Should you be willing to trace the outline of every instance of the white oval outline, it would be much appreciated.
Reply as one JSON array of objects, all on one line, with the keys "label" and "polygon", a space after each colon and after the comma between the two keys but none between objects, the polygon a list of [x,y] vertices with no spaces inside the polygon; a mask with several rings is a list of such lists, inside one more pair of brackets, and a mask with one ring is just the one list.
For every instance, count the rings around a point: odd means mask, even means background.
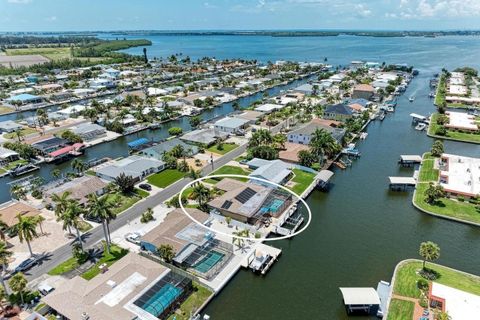
[{"label": "white oval outline", "polygon": [[214,178],[227,178],[231,177],[240,178],[246,178],[259,181],[268,183],[278,187],[292,194],[298,198],[303,204],[306,208],[308,213],[308,220],[306,224],[300,229],[289,235],[271,238],[259,238],[243,237],[234,235],[220,231],[218,231],[201,223],[190,215],[185,209],[183,205],[182,201],[178,201],[183,212],[194,222],[212,232],[216,234],[220,234],[231,238],[235,238],[240,239],[253,241],[257,242],[282,240],[292,238],[306,230],[310,224],[312,219],[312,213],[310,208],[304,199],[300,196],[291,190],[281,185],[262,178],[233,174],[219,174],[217,175],[210,175],[193,180],[183,187],[179,194],[178,193],[179,200],[187,188],[188,188],[193,184],[207,179]]}]

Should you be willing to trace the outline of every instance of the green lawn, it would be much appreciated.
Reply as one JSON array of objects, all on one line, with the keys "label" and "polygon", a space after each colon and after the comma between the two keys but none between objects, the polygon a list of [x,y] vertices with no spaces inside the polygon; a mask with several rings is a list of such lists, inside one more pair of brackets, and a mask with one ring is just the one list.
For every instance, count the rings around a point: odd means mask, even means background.
[{"label": "green lawn", "polygon": [[[432,269],[439,273],[440,277],[435,282],[477,295],[480,295],[480,277],[464,274],[433,263],[427,263],[427,268]],[[422,261],[409,261],[398,268],[395,280],[393,291],[396,294],[407,297],[418,298],[420,297],[420,291],[417,287],[417,281],[422,278],[422,277],[416,273],[422,268]]]},{"label": "green lawn", "polygon": [[160,188],[165,188],[184,177],[186,173],[180,171],[176,169],[167,169],[163,171],[152,175],[147,178],[148,183]]},{"label": "green lawn", "polygon": [[114,204],[113,212],[118,215],[119,214],[129,208],[137,202],[143,198],[139,195],[135,193],[129,195],[125,195],[118,192],[118,193],[104,195]]},{"label": "green lawn", "polygon": [[[26,127],[22,129],[21,128],[22,135],[23,137],[29,135],[29,134],[38,133],[35,129],[27,127]],[[17,136],[15,132],[10,132],[12,133],[7,133],[2,136],[6,139],[17,139]]]},{"label": "green lawn", "polygon": [[105,251],[102,256],[96,264],[91,268],[82,274],[81,277],[87,280],[90,280],[100,273],[99,266],[105,263],[108,266],[110,266],[123,257],[129,252],[128,250],[115,245],[112,245],[110,249],[110,253],[107,253],[106,246],[104,242]]},{"label": "green lawn", "polygon": [[0,175],[6,173],[7,171],[5,169],[1,168],[0,169]]},{"label": "green lawn", "polygon": [[79,230],[82,232],[86,232],[94,227],[89,223],[85,221],[80,221],[79,226]]},{"label": "green lawn", "polygon": [[9,163],[4,167],[6,170],[10,170],[14,168],[18,165],[21,165],[28,164],[28,161],[24,160],[25,159],[21,159]]},{"label": "green lawn", "polygon": [[52,275],[52,276],[56,275],[60,275],[75,269],[75,268],[79,267],[79,265],[76,258],[72,257],[64,262],[59,264],[48,272],[48,275]]},{"label": "green lawn", "polygon": [[459,219],[476,223],[480,223],[480,212],[476,209],[476,205],[466,201],[463,202],[455,199],[443,198],[439,200],[437,204],[433,205],[426,202],[425,199],[425,192],[429,186],[429,182],[438,182],[438,170],[433,168],[434,161],[429,154],[426,154],[426,158],[424,158],[419,174],[419,179],[420,183],[417,184],[414,200],[414,203],[424,210],[447,217]]},{"label": "green lawn", "polygon": [[71,58],[70,47],[56,47],[52,48],[44,47],[42,48],[31,48],[9,49],[6,50],[7,55],[13,56],[14,55],[41,55],[51,60],[58,60],[62,59]]},{"label": "green lawn", "polygon": [[10,113],[11,112],[15,110],[9,107],[0,105],[0,114]]},{"label": "green lawn", "polygon": [[172,320],[175,318],[177,320],[186,320],[190,319],[190,312],[194,312],[197,309],[212,295],[211,291],[197,283],[198,282],[193,282],[194,292],[181,304],[179,309],[167,319]]},{"label": "green lawn", "polygon": [[390,303],[388,312],[388,316],[387,320],[411,319],[413,318],[414,310],[415,306],[414,302],[401,300],[397,299],[392,299]]},{"label": "green lawn", "polygon": [[291,181],[296,183],[295,184],[295,185],[289,189],[296,193],[296,194],[301,195],[310,185],[313,181],[315,177],[315,174],[298,169],[293,169],[294,177]]},{"label": "green lawn", "polygon": [[480,144],[480,133],[470,133],[447,130],[446,136],[436,135],[436,130],[441,126],[437,124],[436,120],[440,114],[436,113],[431,116],[431,118],[428,133],[431,136],[441,139],[447,139],[451,140],[468,142]]},{"label": "green lawn", "polygon": [[[231,174],[248,176],[251,172],[251,171],[247,169],[243,169],[242,167],[235,166],[225,165],[216,170],[212,173],[210,175]],[[211,179],[206,179],[205,182],[213,184],[217,183],[217,182],[222,180],[222,178],[215,178]],[[238,180],[246,182],[249,179],[245,178],[231,178]]]},{"label": "green lawn", "polygon": [[223,155],[237,148],[238,146],[237,144],[231,143],[222,143],[223,149],[221,150],[218,149],[218,145],[214,145],[208,148],[207,151],[222,155]]},{"label": "green lawn", "polygon": [[437,106],[441,106],[445,101],[446,83],[446,76],[443,74],[442,74],[439,80],[439,81],[436,93],[435,98],[434,104]]}]

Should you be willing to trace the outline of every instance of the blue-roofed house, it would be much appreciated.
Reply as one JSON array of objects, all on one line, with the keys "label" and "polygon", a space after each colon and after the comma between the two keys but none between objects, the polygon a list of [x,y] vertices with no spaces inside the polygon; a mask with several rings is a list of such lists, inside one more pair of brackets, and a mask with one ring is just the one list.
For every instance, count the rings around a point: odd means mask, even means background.
[{"label": "blue-roofed house", "polygon": [[222,119],[215,122],[214,127],[215,131],[218,132],[222,132],[230,134],[241,133],[247,126],[249,122],[249,120],[233,117],[227,117]]},{"label": "blue-roofed house", "polygon": [[11,97],[6,100],[11,103],[18,102],[19,102],[23,104],[34,103],[40,103],[44,100],[43,99],[42,97],[26,93],[21,94],[17,95]]},{"label": "blue-roofed house", "polygon": [[353,117],[353,112],[351,108],[344,104],[336,104],[334,105],[330,105],[326,107],[323,113],[323,118],[329,120],[345,121],[346,120]]}]

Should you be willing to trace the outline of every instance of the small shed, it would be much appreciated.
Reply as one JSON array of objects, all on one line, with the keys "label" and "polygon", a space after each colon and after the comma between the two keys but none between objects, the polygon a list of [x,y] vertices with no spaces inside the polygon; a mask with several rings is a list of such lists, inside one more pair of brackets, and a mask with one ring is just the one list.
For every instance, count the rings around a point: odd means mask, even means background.
[{"label": "small shed", "polygon": [[359,314],[376,315],[379,309],[380,303],[380,299],[377,292],[374,288],[339,288],[342,293],[345,306],[349,315],[355,314]]}]

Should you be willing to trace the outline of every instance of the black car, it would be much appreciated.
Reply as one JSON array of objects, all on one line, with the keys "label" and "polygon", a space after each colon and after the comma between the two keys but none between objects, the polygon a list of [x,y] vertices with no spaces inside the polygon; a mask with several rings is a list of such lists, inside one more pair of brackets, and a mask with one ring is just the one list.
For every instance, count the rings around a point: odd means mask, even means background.
[{"label": "black car", "polygon": [[37,264],[38,260],[36,258],[32,257],[31,257],[24,261],[14,269],[14,273],[22,272],[28,270]]},{"label": "black car", "polygon": [[151,191],[152,189],[151,185],[147,184],[141,184],[140,183],[139,188],[144,190]]}]

